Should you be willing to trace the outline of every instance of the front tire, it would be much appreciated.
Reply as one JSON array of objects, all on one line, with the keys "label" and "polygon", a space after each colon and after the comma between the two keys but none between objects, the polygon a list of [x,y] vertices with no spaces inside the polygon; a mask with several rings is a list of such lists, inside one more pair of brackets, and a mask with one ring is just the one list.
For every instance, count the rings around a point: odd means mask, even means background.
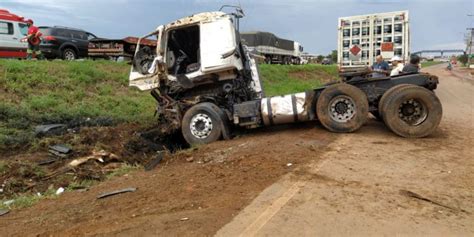
[{"label": "front tire", "polygon": [[405,86],[397,89],[387,97],[382,105],[382,117],[387,127],[397,135],[408,138],[420,138],[425,137],[433,133],[437,129],[442,117],[442,106],[438,97],[431,91],[425,88],[418,86]]},{"label": "front tire", "polygon": [[367,120],[368,114],[368,101],[365,93],[356,87],[351,85],[341,83],[339,84],[332,85],[323,90],[317,101],[317,107],[316,109],[318,118],[323,126],[332,132],[345,133],[354,132],[364,125]]},{"label": "front tire", "polygon": [[211,143],[218,140],[222,135],[224,129],[225,123],[223,120],[222,115],[223,113],[221,109],[215,105],[211,103],[206,102],[195,105],[188,110],[185,114],[182,120],[182,124],[181,128],[183,136],[189,145],[193,145],[206,144]]}]

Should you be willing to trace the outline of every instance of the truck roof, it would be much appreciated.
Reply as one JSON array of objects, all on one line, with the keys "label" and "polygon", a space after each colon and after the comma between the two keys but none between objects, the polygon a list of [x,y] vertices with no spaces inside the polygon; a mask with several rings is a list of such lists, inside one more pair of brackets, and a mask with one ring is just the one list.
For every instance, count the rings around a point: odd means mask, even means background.
[{"label": "truck roof", "polygon": [[205,12],[196,14],[176,20],[166,25],[167,28],[172,28],[184,25],[187,25],[200,22],[205,22],[214,20],[228,15],[224,12],[216,11],[218,12]]},{"label": "truck roof", "polygon": [[5,20],[21,22],[26,22],[27,19],[23,18],[25,17],[19,16],[17,15],[9,12],[8,10],[4,9],[0,9],[0,18],[1,20]]}]

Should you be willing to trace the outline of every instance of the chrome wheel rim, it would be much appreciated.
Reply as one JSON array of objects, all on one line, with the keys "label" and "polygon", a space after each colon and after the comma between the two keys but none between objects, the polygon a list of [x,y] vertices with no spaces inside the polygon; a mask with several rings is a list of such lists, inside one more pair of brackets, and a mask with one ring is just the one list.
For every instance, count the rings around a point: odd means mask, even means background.
[{"label": "chrome wheel rim", "polygon": [[74,52],[73,52],[69,50],[68,50],[66,51],[65,52],[65,59],[68,60],[74,60],[75,58]]},{"label": "chrome wheel rim", "polygon": [[208,137],[211,134],[213,127],[212,119],[206,114],[202,113],[201,113],[194,115],[191,120],[190,127],[190,128],[192,135],[200,139],[204,139]]},{"label": "chrome wheel rim", "polygon": [[329,104],[329,112],[330,116],[333,120],[337,122],[344,123],[350,121],[355,116],[356,112],[356,106],[354,100],[348,96],[342,95],[341,95],[332,99]]}]

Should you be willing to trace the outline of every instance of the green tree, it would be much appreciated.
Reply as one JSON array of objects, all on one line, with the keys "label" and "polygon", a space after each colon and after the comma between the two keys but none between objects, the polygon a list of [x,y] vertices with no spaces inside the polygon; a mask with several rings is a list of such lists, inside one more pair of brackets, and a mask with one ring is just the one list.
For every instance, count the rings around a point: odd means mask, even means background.
[{"label": "green tree", "polygon": [[468,57],[467,54],[463,54],[463,55],[458,56],[458,59],[456,59],[464,65],[466,65],[468,61]]},{"label": "green tree", "polygon": [[335,63],[337,62],[337,59],[338,55],[337,50],[332,50],[332,51],[327,57],[327,58],[331,59],[332,62]]},{"label": "green tree", "polygon": [[317,63],[321,63],[323,61],[324,57],[323,55],[318,55],[317,58]]}]

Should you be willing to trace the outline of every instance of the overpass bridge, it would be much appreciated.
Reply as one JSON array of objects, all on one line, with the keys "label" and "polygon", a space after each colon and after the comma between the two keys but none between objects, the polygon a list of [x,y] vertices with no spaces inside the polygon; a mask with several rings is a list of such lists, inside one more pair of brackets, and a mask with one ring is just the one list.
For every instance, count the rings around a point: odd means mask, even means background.
[{"label": "overpass bridge", "polygon": [[440,53],[441,55],[441,57],[443,57],[445,53],[455,53],[464,54],[465,52],[465,50],[457,49],[446,49],[442,50],[426,50],[418,51],[411,54],[416,55],[417,55],[421,57],[423,53]]}]

